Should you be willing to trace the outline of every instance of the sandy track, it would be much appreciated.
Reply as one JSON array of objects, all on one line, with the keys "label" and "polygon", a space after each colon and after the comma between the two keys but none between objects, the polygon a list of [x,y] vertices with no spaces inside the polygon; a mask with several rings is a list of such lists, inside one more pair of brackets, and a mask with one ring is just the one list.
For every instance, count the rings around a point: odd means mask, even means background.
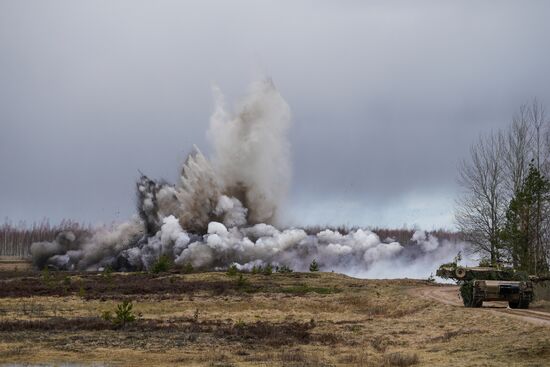
[{"label": "sandy track", "polygon": [[[510,309],[506,302],[484,302],[482,308],[478,309],[475,308],[467,309],[482,312],[492,312],[501,314],[535,324],[550,327],[550,313],[536,310]],[[410,293],[414,295],[432,299],[445,304],[460,307],[464,307],[461,299],[459,295],[459,286],[431,286],[429,287],[416,288]]]}]

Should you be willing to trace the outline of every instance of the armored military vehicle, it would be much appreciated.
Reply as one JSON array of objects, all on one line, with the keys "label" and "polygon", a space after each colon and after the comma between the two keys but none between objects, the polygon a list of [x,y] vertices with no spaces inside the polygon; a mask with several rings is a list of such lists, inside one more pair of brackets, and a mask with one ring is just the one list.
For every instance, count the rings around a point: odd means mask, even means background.
[{"label": "armored military vehicle", "polygon": [[528,308],[530,303],[533,299],[533,286],[532,282],[527,274],[508,268],[482,267],[461,267],[454,264],[448,264],[440,266],[436,273],[439,277],[456,280],[460,286],[460,292],[463,302],[466,307],[481,307],[484,301],[507,301],[510,308]]}]

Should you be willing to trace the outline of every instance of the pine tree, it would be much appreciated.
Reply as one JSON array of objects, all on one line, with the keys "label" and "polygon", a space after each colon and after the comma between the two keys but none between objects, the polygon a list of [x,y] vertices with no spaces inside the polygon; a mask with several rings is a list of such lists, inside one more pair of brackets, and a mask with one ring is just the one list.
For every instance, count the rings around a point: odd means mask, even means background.
[{"label": "pine tree", "polygon": [[310,272],[318,272],[319,270],[319,266],[315,259],[311,262],[311,263],[309,267]]},{"label": "pine tree", "polygon": [[507,252],[514,267],[520,270],[533,274],[542,273],[548,271],[548,265],[546,259],[545,252],[541,244],[541,227],[540,207],[547,204],[550,200],[550,182],[535,166],[533,162],[530,163],[528,174],[521,187],[510,201],[506,215],[506,222],[501,234],[504,249]]}]

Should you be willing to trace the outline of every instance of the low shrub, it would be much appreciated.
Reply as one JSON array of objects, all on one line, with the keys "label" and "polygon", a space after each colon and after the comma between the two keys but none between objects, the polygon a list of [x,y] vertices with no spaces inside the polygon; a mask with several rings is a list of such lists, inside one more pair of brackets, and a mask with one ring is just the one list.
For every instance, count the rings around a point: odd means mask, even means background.
[{"label": "low shrub", "polygon": [[183,267],[183,273],[188,274],[192,273],[194,270],[193,265],[190,263],[186,263]]},{"label": "low shrub", "polygon": [[370,342],[371,346],[377,351],[382,353],[386,351],[387,347],[391,344],[392,344],[388,338],[384,336],[375,336]]},{"label": "low shrub", "polygon": [[136,315],[134,314],[132,302],[128,301],[129,300],[125,300],[118,305],[115,311],[115,318],[112,320],[115,324],[123,326],[136,320]]},{"label": "low shrub", "polygon": [[42,270],[42,275],[41,273],[42,280],[44,283],[45,284],[49,287],[53,284],[52,283],[53,278],[48,267],[46,265]]},{"label": "low shrub", "polygon": [[397,352],[391,353],[386,355],[384,359],[386,365],[393,366],[402,367],[406,367],[417,364],[419,361],[418,355],[414,353]]},{"label": "low shrub", "polygon": [[248,285],[248,281],[244,278],[243,274],[241,273],[238,278],[237,281],[237,286],[238,288],[242,288]]},{"label": "low shrub", "polygon": [[311,263],[309,267],[310,272],[318,272],[319,270],[319,266],[315,259],[311,262]]},{"label": "low shrub", "polygon": [[81,285],[80,285],[78,293],[79,297],[84,298],[85,298],[86,294],[85,288]]},{"label": "low shrub", "polygon": [[262,274],[265,275],[269,276],[270,275],[273,273],[273,268],[271,264],[269,264],[265,266],[262,271]]},{"label": "low shrub", "polygon": [[161,255],[153,265],[151,269],[151,272],[156,274],[164,272],[167,272],[170,268],[171,264],[170,259],[166,256],[165,255]]},{"label": "low shrub", "polygon": [[285,265],[281,265],[283,266],[277,267],[276,271],[279,273],[291,273],[294,271],[291,268]]},{"label": "low shrub", "polygon": [[237,264],[232,264],[228,269],[227,271],[227,275],[230,276],[235,276],[237,275],[239,271],[236,265]]}]

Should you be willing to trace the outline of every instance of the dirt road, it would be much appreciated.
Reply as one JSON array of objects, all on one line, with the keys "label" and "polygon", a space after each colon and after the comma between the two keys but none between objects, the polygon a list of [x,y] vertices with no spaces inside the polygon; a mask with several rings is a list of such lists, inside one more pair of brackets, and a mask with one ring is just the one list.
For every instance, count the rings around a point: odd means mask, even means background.
[{"label": "dirt road", "polygon": [[[550,327],[550,313],[541,311],[526,309],[509,309],[507,302],[484,302],[482,309],[471,309],[474,310],[478,310],[482,312],[494,312],[535,324]],[[416,288],[412,294],[423,297],[430,298],[442,303],[459,307],[464,307],[461,299],[459,295],[459,286],[429,286],[431,287]]]}]

